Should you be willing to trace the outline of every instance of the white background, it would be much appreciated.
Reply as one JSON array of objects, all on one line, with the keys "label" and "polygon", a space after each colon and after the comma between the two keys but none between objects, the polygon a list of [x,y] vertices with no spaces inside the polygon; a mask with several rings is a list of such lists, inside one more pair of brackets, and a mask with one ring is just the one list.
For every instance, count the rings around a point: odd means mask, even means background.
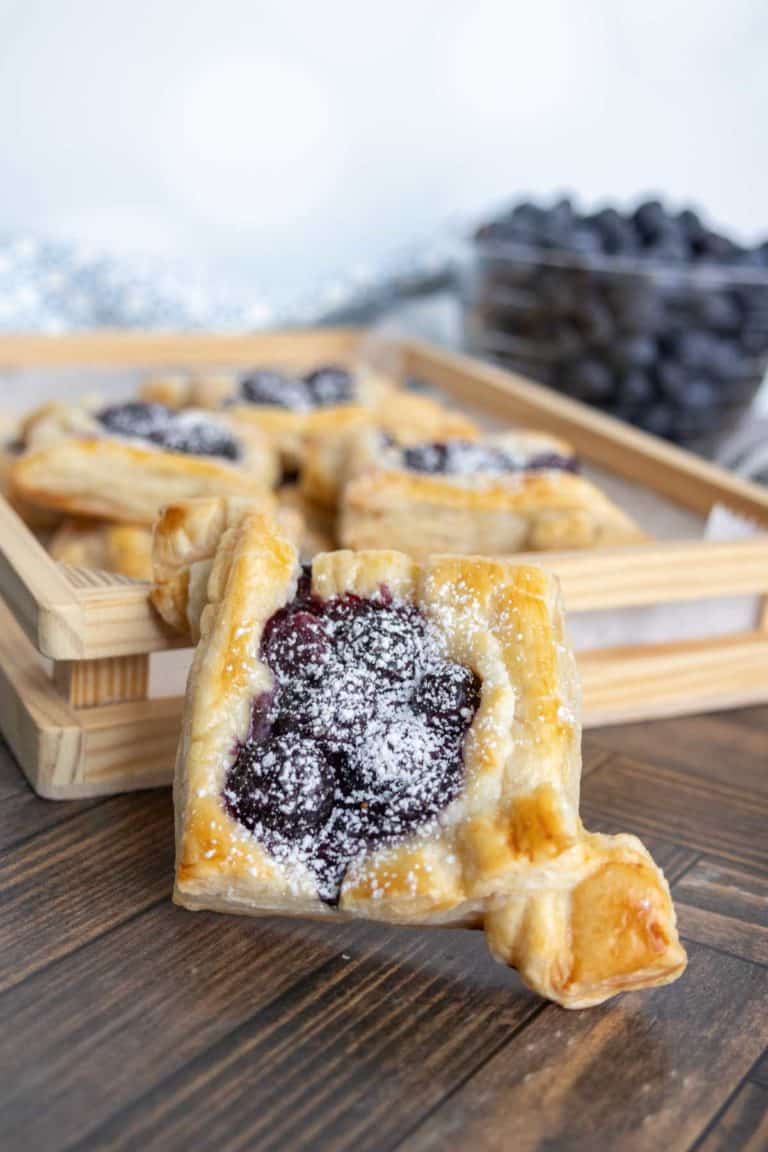
[{"label": "white background", "polygon": [[203,261],[210,274],[267,294],[299,292],[305,283],[359,263],[369,264],[406,242],[518,192],[573,189],[590,202],[607,195],[627,199],[652,189],[705,206],[715,219],[748,237],[768,229],[768,165],[764,148],[768,106],[768,4],[763,0],[647,0],[631,4],[617,0],[386,0],[274,0],[0,0],[0,230],[74,237],[97,249]]}]

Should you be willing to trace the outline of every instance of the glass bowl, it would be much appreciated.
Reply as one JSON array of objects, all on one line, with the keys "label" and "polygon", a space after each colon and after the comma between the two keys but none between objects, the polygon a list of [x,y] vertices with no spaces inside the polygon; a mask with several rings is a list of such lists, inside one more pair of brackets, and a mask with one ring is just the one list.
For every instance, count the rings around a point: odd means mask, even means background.
[{"label": "glass bowl", "polygon": [[768,365],[768,271],[757,267],[703,263],[692,265],[669,264],[645,258],[552,252],[487,237],[476,237],[463,279],[464,337],[470,350],[672,441],[695,446],[714,441],[734,426],[752,401]]}]

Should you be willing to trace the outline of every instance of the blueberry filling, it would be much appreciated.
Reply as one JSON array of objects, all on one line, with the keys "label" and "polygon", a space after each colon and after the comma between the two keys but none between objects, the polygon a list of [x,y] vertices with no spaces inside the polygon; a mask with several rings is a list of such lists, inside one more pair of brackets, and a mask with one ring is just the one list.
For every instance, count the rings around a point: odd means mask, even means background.
[{"label": "blueberry filling", "polygon": [[392,598],[384,587],[373,600],[350,595],[325,601],[311,595],[309,575],[303,575],[295,599],[269,619],[264,630],[259,654],[273,672],[274,689],[255,699],[249,735],[237,748],[225,781],[224,800],[230,814],[253,833],[277,860],[301,864],[314,876],[322,900],[335,906],[347,867],[362,851],[397,841],[434,821],[458,794],[464,779],[463,743],[480,700],[480,681],[472,671],[448,660],[436,628],[418,608]]},{"label": "blueberry filling", "polygon": [[309,397],[303,381],[276,370],[268,369],[257,369],[241,380],[240,385],[241,397],[249,403],[282,408],[299,411],[310,407]]},{"label": "blueberry filling", "polygon": [[98,421],[108,432],[119,436],[146,441],[172,452],[190,455],[222,458],[234,461],[239,459],[240,451],[237,440],[229,431],[197,413],[177,411],[161,404],[133,402],[106,407],[97,414]]},{"label": "blueberry filling", "polygon": [[321,407],[348,404],[353,398],[353,378],[351,373],[342,367],[334,366],[323,366],[305,376],[304,381],[314,406]]},{"label": "blueberry filling", "polygon": [[527,458],[516,457],[503,449],[492,445],[467,441],[456,440],[452,441],[416,444],[403,448],[402,463],[408,470],[431,474],[468,476],[483,473],[502,473],[553,470],[573,472],[579,472],[579,462],[573,457],[565,457],[555,453],[540,453]]},{"label": "blueberry filling", "polygon": [[301,411],[350,403],[354,395],[354,378],[349,371],[341,367],[331,365],[320,367],[302,377],[297,377],[272,369],[255,369],[240,381],[240,394],[247,403],[278,407],[294,411]]}]

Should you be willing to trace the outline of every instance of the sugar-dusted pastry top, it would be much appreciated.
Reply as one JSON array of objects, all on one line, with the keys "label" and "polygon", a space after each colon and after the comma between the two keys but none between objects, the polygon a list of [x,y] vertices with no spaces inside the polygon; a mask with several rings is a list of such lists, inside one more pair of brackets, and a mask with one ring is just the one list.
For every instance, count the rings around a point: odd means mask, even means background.
[{"label": "sugar-dusted pastry top", "polygon": [[168,501],[211,495],[258,495],[271,487],[277,477],[277,458],[265,435],[255,426],[238,426],[227,413],[173,409],[167,406],[143,401],[106,405],[95,402],[77,405],[50,404],[30,415],[24,425],[24,450],[9,467],[9,487],[12,494],[26,504],[71,515],[151,525],[160,507]]},{"label": "sugar-dusted pastry top", "polygon": [[400,453],[401,466],[408,471],[453,477],[486,475],[501,475],[526,471],[548,471],[579,472],[579,463],[575,456],[552,451],[513,451],[502,444],[484,441],[449,440],[445,441],[429,441],[403,446]]},{"label": "sugar-dusted pastry top", "polygon": [[463,784],[463,742],[479,704],[479,681],[475,673],[448,658],[434,624],[413,604],[393,599],[385,585],[368,600],[351,594],[324,600],[311,593],[311,572],[303,571],[294,598],[269,619],[262,634],[259,656],[272,673],[274,687],[254,700],[249,735],[239,745],[223,786],[227,810],[258,837],[277,859],[298,861],[316,877],[319,896],[330,905],[338,904],[341,882],[350,863],[366,850],[399,840],[434,820],[458,794]]},{"label": "sugar-dusted pastry top", "polygon": [[[646,850],[633,836],[602,837],[585,832],[578,814],[580,759],[579,697],[574,661],[565,639],[556,582],[536,567],[479,557],[434,557],[422,564],[393,551],[327,552],[302,569],[296,549],[261,515],[247,511],[226,517],[193,612],[201,634],[189,682],[175,788],[177,825],[176,900],[186,907],[259,914],[365,917],[410,924],[483,924],[494,956],[516,966],[533,988],[571,1008],[597,1003],[620,990],[653,986],[676,978],[685,966],[668,887]],[[176,565],[185,564],[184,533],[177,537]]]},{"label": "sugar-dusted pastry top", "polygon": [[347,440],[339,526],[341,544],[359,549],[380,545],[400,549],[420,558],[439,552],[466,554],[507,555],[523,551],[546,551],[623,545],[644,539],[638,526],[580,471],[578,461],[568,443],[542,433],[520,430],[470,440],[455,438],[402,443],[376,429],[361,429]]},{"label": "sugar-dusted pastry top", "polygon": [[106,406],[92,413],[96,422],[106,434],[147,443],[166,450],[191,456],[216,457],[235,462],[243,457],[243,447],[232,429],[211,420],[208,414],[195,411],[179,411],[161,404],[140,402],[131,402]]},{"label": "sugar-dusted pastry top", "polygon": [[304,375],[295,375],[273,369],[257,368],[241,378],[239,385],[239,399],[245,403],[289,408],[297,411],[352,404],[357,400],[357,388],[353,372],[342,366],[331,364],[315,368]]},{"label": "sugar-dusted pastry top", "polygon": [[343,365],[329,363],[301,372],[268,366],[257,366],[238,375],[209,374],[196,377],[192,375],[154,378],[145,382],[141,389],[141,400],[159,402],[179,408],[196,407],[213,409],[228,406],[273,408],[296,413],[368,403],[377,398],[389,384],[366,368],[355,371]]}]

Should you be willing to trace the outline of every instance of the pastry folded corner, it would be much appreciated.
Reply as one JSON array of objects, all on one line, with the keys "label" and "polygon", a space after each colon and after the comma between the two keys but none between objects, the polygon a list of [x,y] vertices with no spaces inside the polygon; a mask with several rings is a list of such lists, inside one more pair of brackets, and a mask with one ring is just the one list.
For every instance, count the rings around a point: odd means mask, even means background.
[{"label": "pastry folded corner", "polygon": [[151,595],[152,603],[166,622],[177,631],[189,635],[195,644],[199,640],[201,615],[208,601],[208,585],[217,553],[227,532],[238,525],[248,516],[256,516],[265,529],[276,528],[291,542],[297,543],[303,535],[304,525],[300,512],[294,508],[279,506],[272,494],[266,493],[258,499],[233,497],[201,498],[168,505],[161,512],[155,524],[152,548],[152,561],[154,585]]},{"label": "pastry folded corner", "polygon": [[489,901],[485,915],[485,931],[489,949],[496,959],[517,969],[524,981],[535,991],[567,1008],[583,1008],[596,1005],[623,991],[643,989],[670,983],[682,975],[688,959],[678,937],[675,913],[666,879],[642,843],[630,835],[607,836],[584,833],[585,868],[577,869],[572,885],[518,893]]}]

